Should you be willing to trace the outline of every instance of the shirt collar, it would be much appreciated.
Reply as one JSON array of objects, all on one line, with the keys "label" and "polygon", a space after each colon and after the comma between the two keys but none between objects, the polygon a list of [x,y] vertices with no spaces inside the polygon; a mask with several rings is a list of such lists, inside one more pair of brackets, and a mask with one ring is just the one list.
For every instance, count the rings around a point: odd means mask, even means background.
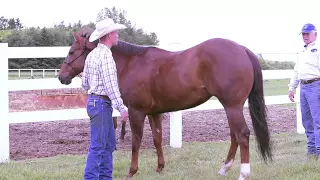
[{"label": "shirt collar", "polygon": [[307,45],[305,43],[304,48],[306,48],[312,46],[314,46],[317,42],[317,40],[315,40],[315,41]]},{"label": "shirt collar", "polygon": [[97,46],[97,47],[104,48],[110,50],[110,48],[104,44],[103,44],[99,42]]}]

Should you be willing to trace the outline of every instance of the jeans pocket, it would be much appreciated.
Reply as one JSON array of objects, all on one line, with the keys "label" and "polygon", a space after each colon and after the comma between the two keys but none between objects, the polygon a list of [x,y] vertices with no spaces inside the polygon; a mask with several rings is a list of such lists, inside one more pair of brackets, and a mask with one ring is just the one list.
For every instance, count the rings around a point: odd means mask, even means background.
[{"label": "jeans pocket", "polygon": [[87,111],[87,113],[90,119],[92,119],[97,116],[99,112],[97,100],[89,100],[86,107]]}]

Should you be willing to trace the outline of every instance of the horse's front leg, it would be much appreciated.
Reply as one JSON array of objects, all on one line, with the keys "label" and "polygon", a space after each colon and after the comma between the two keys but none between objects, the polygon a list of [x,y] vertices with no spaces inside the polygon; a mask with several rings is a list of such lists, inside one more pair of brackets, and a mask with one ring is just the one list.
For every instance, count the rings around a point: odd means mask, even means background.
[{"label": "horse's front leg", "polygon": [[141,145],[142,135],[143,137],[144,122],[146,115],[144,113],[131,108],[129,108],[129,117],[130,125],[132,133],[132,152],[131,163],[129,172],[127,176],[127,179],[131,178],[137,172],[138,168],[138,160],[139,152]]}]

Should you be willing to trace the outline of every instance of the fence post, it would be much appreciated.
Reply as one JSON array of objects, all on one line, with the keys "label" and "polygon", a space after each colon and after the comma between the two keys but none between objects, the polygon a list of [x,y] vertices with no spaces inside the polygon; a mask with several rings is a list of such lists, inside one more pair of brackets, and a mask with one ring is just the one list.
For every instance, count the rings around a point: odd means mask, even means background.
[{"label": "fence post", "polygon": [[177,111],[175,112],[171,112],[170,115],[170,146],[174,148],[181,148],[182,146],[182,113],[181,111]]},{"label": "fence post", "polygon": [[301,110],[300,105],[300,86],[298,86],[296,90],[295,101],[296,99],[296,116],[297,120],[296,118],[297,133],[300,134],[304,134],[305,132],[305,130],[302,124]]},{"label": "fence post", "polygon": [[9,107],[8,86],[8,53],[7,55],[8,49],[8,43],[0,43],[0,80],[1,84],[0,93],[0,107],[1,105],[0,112],[1,117],[0,122],[0,146],[1,144],[0,153],[0,163],[4,163],[9,161],[10,154],[9,143],[9,119],[8,121],[9,115]]},{"label": "fence post", "polygon": [[44,68],[42,74],[44,79],[45,76],[45,70]]}]

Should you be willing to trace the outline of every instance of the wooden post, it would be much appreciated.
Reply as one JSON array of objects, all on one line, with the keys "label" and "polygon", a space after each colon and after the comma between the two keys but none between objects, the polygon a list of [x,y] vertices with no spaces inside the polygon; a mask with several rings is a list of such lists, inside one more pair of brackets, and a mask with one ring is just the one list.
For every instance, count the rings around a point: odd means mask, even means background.
[{"label": "wooden post", "polygon": [[181,148],[182,146],[182,112],[180,111],[176,111],[178,112],[171,112],[170,115],[170,146],[174,148]]},{"label": "wooden post", "polygon": [[296,118],[297,133],[300,134],[304,134],[305,132],[305,130],[302,124],[301,110],[300,105],[300,86],[298,86],[296,90],[295,98],[296,104],[296,116],[297,120]]}]

